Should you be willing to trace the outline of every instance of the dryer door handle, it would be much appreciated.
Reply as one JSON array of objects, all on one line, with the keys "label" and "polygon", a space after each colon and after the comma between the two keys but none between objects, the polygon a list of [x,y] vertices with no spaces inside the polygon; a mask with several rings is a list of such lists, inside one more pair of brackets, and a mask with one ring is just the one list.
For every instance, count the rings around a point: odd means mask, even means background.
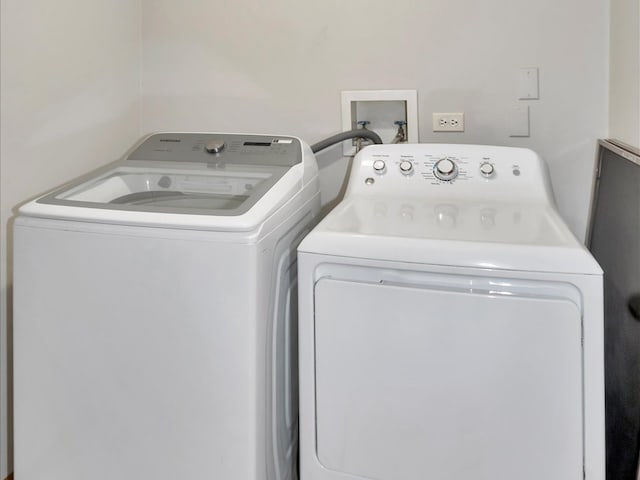
[{"label": "dryer door handle", "polygon": [[640,320],[640,293],[632,295],[628,303],[628,307],[631,314],[636,320]]}]

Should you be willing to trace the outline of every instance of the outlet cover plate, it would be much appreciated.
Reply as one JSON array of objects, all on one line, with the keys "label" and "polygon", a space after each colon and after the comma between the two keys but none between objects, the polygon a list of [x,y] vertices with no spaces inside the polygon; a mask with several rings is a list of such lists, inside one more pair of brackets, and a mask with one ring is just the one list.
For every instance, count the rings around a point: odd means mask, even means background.
[{"label": "outlet cover plate", "polygon": [[464,132],[464,113],[433,113],[432,117],[433,121],[433,132]]}]

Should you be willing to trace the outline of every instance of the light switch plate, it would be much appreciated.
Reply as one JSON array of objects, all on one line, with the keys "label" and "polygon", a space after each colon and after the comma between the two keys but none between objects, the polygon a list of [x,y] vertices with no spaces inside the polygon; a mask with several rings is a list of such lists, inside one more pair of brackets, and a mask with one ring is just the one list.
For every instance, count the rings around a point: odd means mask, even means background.
[{"label": "light switch plate", "polygon": [[529,68],[521,68],[518,72],[518,99],[527,100],[539,99],[539,77],[538,68],[533,67]]},{"label": "light switch plate", "polygon": [[509,137],[530,137],[529,110],[529,106],[525,105],[523,106],[517,106],[512,108],[509,119]]}]

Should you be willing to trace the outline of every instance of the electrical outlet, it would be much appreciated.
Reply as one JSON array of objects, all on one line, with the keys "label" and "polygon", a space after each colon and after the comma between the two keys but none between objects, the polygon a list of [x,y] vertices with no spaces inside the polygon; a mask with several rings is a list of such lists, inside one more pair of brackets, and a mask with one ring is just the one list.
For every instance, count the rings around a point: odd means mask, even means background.
[{"label": "electrical outlet", "polygon": [[464,113],[433,113],[433,132],[464,132]]}]

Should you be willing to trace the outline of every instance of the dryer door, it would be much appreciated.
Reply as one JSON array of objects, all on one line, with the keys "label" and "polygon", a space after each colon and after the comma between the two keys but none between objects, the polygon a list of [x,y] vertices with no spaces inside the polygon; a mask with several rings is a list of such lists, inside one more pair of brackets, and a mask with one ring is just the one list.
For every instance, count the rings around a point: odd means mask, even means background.
[{"label": "dryer door", "polygon": [[317,457],[325,468],[376,480],[413,480],[417,478],[495,480],[577,480],[583,478],[581,312],[577,302],[561,293],[563,289],[578,291],[566,285],[537,296],[511,284],[508,291],[462,287],[471,284],[463,277],[443,285],[371,283],[323,278],[315,286],[315,330]]}]

